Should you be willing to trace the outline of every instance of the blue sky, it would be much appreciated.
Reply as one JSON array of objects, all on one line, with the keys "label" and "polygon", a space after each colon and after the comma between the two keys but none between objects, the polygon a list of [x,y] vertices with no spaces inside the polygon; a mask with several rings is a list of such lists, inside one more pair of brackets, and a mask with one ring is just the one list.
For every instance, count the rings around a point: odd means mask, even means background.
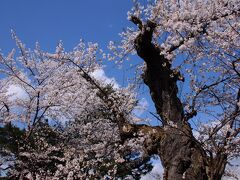
[{"label": "blue sky", "polygon": [[[66,50],[72,50],[78,43],[81,38],[86,42],[90,41],[99,43],[101,49],[106,50],[107,45],[110,40],[118,41],[120,39],[118,34],[128,25],[130,24],[127,19],[127,11],[131,9],[132,4],[132,0],[119,1],[107,0],[68,0],[25,0],[21,1],[17,0],[4,0],[0,2],[0,21],[1,25],[0,32],[0,48],[5,55],[15,47],[15,43],[11,38],[10,30],[14,29],[21,40],[25,43],[27,47],[33,48],[36,41],[40,42],[41,48],[47,51],[53,52],[59,40],[63,41]],[[113,76],[115,72],[105,72]],[[120,80],[119,74],[116,78]]]},{"label": "blue sky", "polygon": [[35,41],[39,41],[42,47],[51,51],[59,40],[63,40],[66,48],[68,50],[78,43],[79,39],[82,38],[87,41],[95,41],[104,46],[112,39],[117,39],[119,32],[129,23],[126,18],[127,11],[131,9],[132,4],[131,0],[120,1],[106,0],[68,0],[25,0],[21,1],[17,0],[4,0],[0,2],[0,20],[1,24],[0,35],[0,46],[3,51],[10,50],[13,46],[15,42],[11,42],[10,29],[13,28],[24,42],[29,46],[34,46]]}]

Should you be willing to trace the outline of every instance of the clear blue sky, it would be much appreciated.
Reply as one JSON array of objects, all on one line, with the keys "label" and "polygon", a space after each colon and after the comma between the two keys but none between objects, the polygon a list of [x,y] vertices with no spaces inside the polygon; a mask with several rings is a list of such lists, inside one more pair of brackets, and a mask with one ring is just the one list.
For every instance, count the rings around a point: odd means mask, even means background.
[{"label": "clear blue sky", "polygon": [[2,0],[0,3],[0,21],[1,25],[0,32],[0,48],[5,52],[13,47],[14,43],[11,39],[10,30],[12,27],[27,46],[33,47],[36,40],[39,41],[42,47],[47,50],[53,50],[59,40],[63,40],[66,48],[68,50],[75,46],[78,42],[80,38],[82,38],[87,41],[94,41],[99,43],[100,45],[105,46],[109,40],[113,39],[117,40],[119,32],[129,23],[127,19],[127,11],[131,9],[132,4],[132,0],[51,0]]}]

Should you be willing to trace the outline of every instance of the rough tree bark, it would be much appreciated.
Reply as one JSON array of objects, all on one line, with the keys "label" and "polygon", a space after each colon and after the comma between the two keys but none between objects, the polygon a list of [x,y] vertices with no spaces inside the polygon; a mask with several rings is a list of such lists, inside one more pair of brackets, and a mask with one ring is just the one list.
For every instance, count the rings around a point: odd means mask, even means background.
[{"label": "rough tree bark", "polygon": [[187,115],[184,115],[183,106],[177,95],[178,91],[177,83],[181,74],[174,72],[168,60],[161,54],[161,50],[152,43],[152,38],[153,32],[156,26],[153,22],[148,21],[144,24],[136,17],[132,17],[131,21],[139,27],[140,32],[135,41],[135,48],[138,55],[143,59],[146,64],[146,68],[143,77],[144,82],[149,88],[151,96],[156,108],[157,112],[162,120],[163,124],[159,136],[159,145],[156,150],[162,162],[164,169],[164,179],[169,180],[187,179],[190,180],[203,180],[207,179],[216,180],[222,177],[225,168],[227,157],[221,154],[213,159],[209,159],[205,151],[204,150],[194,137],[192,133],[192,129],[188,121]]}]

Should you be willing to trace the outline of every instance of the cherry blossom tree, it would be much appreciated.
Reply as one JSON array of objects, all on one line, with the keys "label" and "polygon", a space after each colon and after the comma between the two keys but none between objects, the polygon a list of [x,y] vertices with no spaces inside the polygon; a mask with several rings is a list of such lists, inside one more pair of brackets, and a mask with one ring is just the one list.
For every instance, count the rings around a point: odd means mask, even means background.
[{"label": "cherry blossom tree", "polygon": [[[8,176],[12,179],[43,179],[64,178],[71,179],[100,178],[105,176],[114,177],[124,177],[130,175],[133,177],[140,177],[142,173],[146,173],[151,166],[148,162],[151,156],[145,156],[143,161],[139,153],[144,151],[143,142],[145,138],[144,134],[137,136],[133,141],[135,135],[129,133],[126,125],[135,123],[135,118],[132,113],[133,108],[137,105],[136,96],[131,85],[129,87],[121,88],[110,83],[102,82],[101,78],[95,77],[95,72],[102,68],[101,61],[102,52],[95,43],[90,43],[86,44],[81,41],[75,49],[71,52],[65,52],[61,41],[58,45],[55,53],[48,53],[41,50],[38,43],[33,51],[27,49],[13,31],[12,33],[13,37],[16,42],[19,52],[14,55],[15,50],[9,53],[7,57],[1,55],[1,72],[3,77],[1,80],[1,124],[5,125],[1,130],[3,145],[0,152],[3,157],[1,164],[1,170],[9,169]],[[14,148],[10,145],[15,142]],[[20,126],[23,130],[16,127]]]},{"label": "cherry blossom tree", "polygon": [[[239,108],[240,92],[239,65],[240,61],[239,56],[239,44],[240,40],[239,31],[239,6],[240,2],[238,0],[228,1],[217,1],[211,0],[207,1],[167,0],[160,0],[151,2],[144,6],[137,2],[135,6],[129,14],[129,20],[135,24],[136,28],[129,28],[121,34],[122,38],[122,42],[118,47],[111,41],[109,46],[116,57],[124,58],[127,54],[131,53],[136,54],[144,60],[142,79],[149,88],[151,96],[162,124],[158,131],[160,139],[156,152],[160,157],[165,170],[164,179],[221,179],[225,171],[225,168],[230,159],[239,156]],[[182,80],[189,88],[179,96],[179,92],[178,85]],[[195,133],[196,129],[200,133]],[[195,128],[194,132],[191,127]],[[195,122],[196,119],[200,121]]]},{"label": "cherry blossom tree", "polygon": [[[124,61],[129,54],[137,55],[145,62],[141,65],[143,82],[149,87],[150,94],[155,106],[160,126],[152,126],[136,123],[136,119],[132,112],[137,103],[136,96],[132,87],[122,88],[114,88],[111,84],[107,84],[94,77],[94,71],[101,69],[101,61],[98,57],[105,56],[95,43],[86,44],[82,42],[71,52],[65,52],[61,41],[57,47],[55,53],[48,53],[41,50],[38,43],[34,51],[27,50],[13,32],[14,37],[21,54],[16,58],[14,49],[7,57],[0,56],[2,78],[0,82],[1,123],[13,123],[20,122],[24,129],[15,140],[17,141],[17,151],[12,151],[10,146],[6,146],[0,151],[8,154],[7,161],[13,161],[9,175],[12,179],[57,179],[116,178],[136,179],[149,170],[149,160],[156,155],[160,157],[164,170],[163,178],[167,180],[183,179],[210,180],[220,179],[225,175],[236,176],[226,169],[227,164],[233,159],[239,157],[240,145],[239,133],[240,129],[240,58],[239,54],[240,40],[239,32],[240,28],[239,20],[240,4],[239,0],[155,0],[143,5],[137,2],[128,15],[129,20],[133,23],[133,27],[129,27],[121,33],[122,41],[118,44],[110,42],[109,47],[112,53],[107,56],[109,60]],[[180,93],[179,84],[185,84]],[[65,126],[60,124],[66,122]]]}]

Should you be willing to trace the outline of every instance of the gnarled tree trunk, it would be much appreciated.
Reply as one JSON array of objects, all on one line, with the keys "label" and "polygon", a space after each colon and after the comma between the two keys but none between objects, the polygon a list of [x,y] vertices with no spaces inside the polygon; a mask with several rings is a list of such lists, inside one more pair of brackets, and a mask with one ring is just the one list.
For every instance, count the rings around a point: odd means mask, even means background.
[{"label": "gnarled tree trunk", "polygon": [[169,180],[187,179],[192,180],[198,180],[209,179],[207,171],[207,155],[199,143],[194,138],[191,127],[184,116],[183,106],[180,100],[177,96],[178,91],[177,82],[179,78],[179,73],[174,72],[171,68],[171,64],[169,62],[161,53],[160,49],[152,43],[152,37],[155,26],[155,24],[149,21],[145,24],[135,17],[132,17],[132,21],[137,24],[141,31],[135,40],[135,48],[138,55],[146,62],[146,68],[143,77],[144,83],[149,87],[152,99],[155,105],[157,112],[161,118],[164,126],[162,128],[164,132],[158,149],[158,154],[160,157],[165,170],[164,179]]}]

